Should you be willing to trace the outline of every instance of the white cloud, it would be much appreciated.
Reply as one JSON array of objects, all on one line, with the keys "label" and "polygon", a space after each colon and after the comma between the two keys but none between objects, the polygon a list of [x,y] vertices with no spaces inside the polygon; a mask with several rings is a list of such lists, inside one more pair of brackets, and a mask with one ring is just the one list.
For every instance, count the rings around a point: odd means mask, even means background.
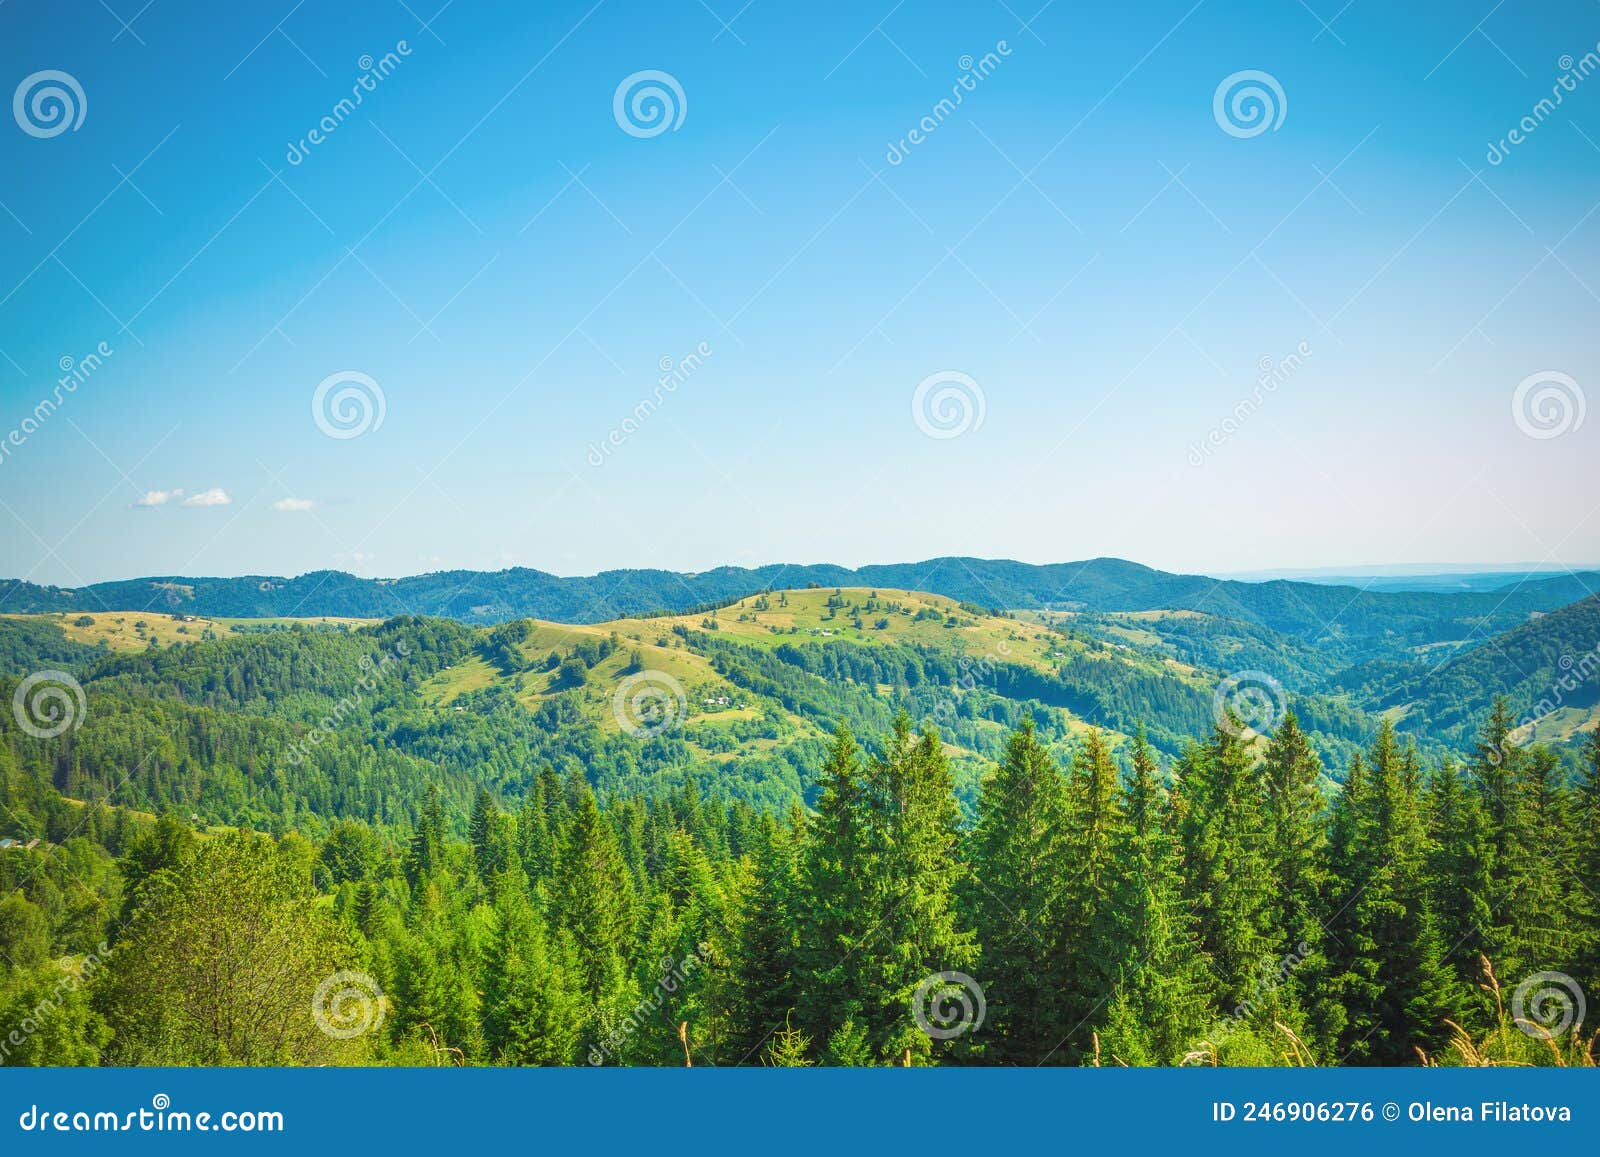
[{"label": "white cloud", "polygon": [[133,504],[138,507],[155,507],[162,506],[182,498],[185,492],[182,488],[171,490],[154,490],[148,491]]},{"label": "white cloud", "polygon": [[213,507],[230,505],[232,501],[224,489],[214,487],[193,495],[183,500],[181,505],[185,507]]},{"label": "white cloud", "polygon": [[287,512],[298,512],[309,511],[315,508],[317,504],[314,500],[289,497],[275,501],[273,505],[276,510]]}]

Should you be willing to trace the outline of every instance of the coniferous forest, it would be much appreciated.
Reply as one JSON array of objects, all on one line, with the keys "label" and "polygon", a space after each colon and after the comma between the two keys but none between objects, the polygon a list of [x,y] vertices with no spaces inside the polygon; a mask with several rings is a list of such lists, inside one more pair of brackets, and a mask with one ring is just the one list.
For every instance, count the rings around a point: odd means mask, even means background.
[{"label": "coniferous forest", "polygon": [[[355,633],[291,630],[92,659],[88,726],[40,741],[9,730],[0,751],[0,804],[13,839],[0,857],[0,1062],[39,1065],[1333,1065],[1594,1064],[1595,1036],[1584,998],[1600,989],[1600,734],[1566,753],[1514,741],[1515,717],[1496,701],[1463,751],[1424,748],[1382,718],[1337,767],[1292,709],[1261,735],[1229,711],[1203,731],[1156,746],[1136,720],[1126,734],[1089,722],[1061,732],[1058,713],[1039,707],[1008,718],[973,783],[961,784],[937,727],[899,709],[835,728],[803,790],[779,805],[747,784],[625,760],[571,717],[592,758],[546,759],[516,735],[496,747],[452,711],[425,726],[414,704],[415,683],[462,663],[471,645],[514,665],[523,639],[418,620]],[[328,743],[280,751],[295,697],[365,672],[375,692],[340,714]],[[349,656],[386,645],[407,654],[403,692]],[[26,662],[83,660],[56,638],[16,637]],[[213,780],[235,822],[198,815]],[[440,768],[480,768],[471,790]],[[412,755],[380,754],[405,737]]]},{"label": "coniferous forest", "polygon": [[0,1139],[0,1157],[53,1143],[170,1149],[192,1134],[285,1136],[305,1157],[360,1149],[842,1157],[963,1143],[1007,1156],[1069,1147],[1254,1157],[1414,1157],[1432,1147],[1600,1154],[1600,0],[844,2],[0,0],[0,505]]}]

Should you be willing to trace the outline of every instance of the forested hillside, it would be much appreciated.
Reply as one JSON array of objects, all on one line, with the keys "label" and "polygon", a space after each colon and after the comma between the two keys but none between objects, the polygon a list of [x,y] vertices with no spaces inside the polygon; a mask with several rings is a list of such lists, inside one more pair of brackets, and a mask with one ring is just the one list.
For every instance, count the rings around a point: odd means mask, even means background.
[{"label": "forested hillside", "polygon": [[[1003,749],[1007,730],[1032,717],[1041,739],[1063,757],[1087,727],[1099,727],[1119,751],[1142,725],[1153,746],[1171,756],[1211,723],[1220,673],[1137,651],[1077,629],[1073,620],[1033,622],[910,591],[823,589],[776,592],[696,615],[624,620],[592,626],[519,621],[488,629],[407,616],[364,627],[107,615],[0,620],[15,678],[0,676],[3,694],[30,671],[64,666],[77,677],[96,725],[41,743],[0,718],[20,764],[69,795],[196,817],[202,822],[317,833],[341,817],[387,826],[402,822],[426,780],[437,779],[446,802],[461,815],[478,787],[517,796],[544,766],[583,774],[601,793],[654,794],[693,776],[701,787],[772,810],[814,800],[829,737],[838,724],[881,733],[900,710],[939,727],[969,816],[981,772]],[[1335,699],[1279,689],[1276,711],[1295,706],[1319,747],[1339,768],[1377,720]],[[625,683],[659,699],[672,724],[641,743],[622,695]]]},{"label": "forested hillside", "polygon": [[1582,992],[1600,982],[1596,825],[1600,823],[1600,738],[1590,742],[1580,783],[1561,785],[1548,754],[1509,746],[1504,715],[1491,719],[1463,769],[1449,760],[1428,767],[1384,725],[1330,801],[1319,761],[1290,714],[1260,759],[1229,718],[1169,765],[1137,737],[1121,766],[1097,730],[1086,731],[1063,768],[1022,723],[981,786],[975,823],[963,825],[940,740],[901,716],[865,750],[843,728],[832,738],[815,808],[775,814],[699,792],[692,778],[667,796],[599,799],[583,775],[540,771],[516,800],[477,792],[462,842],[434,785],[423,791],[403,839],[346,819],[315,841],[221,830],[92,803],[65,807],[49,786],[0,767],[0,801],[10,816],[51,828],[51,843],[0,851],[0,1023],[19,1026],[0,1046],[0,1060],[13,1064],[1369,1064],[1593,1064],[1594,1033],[1581,1024]]},{"label": "forested hillside", "polygon": [[1532,991],[1555,972],[1587,992],[1600,982],[1600,742],[1590,724],[1596,600],[1557,609],[1423,672],[1426,656],[1341,671],[1311,642],[1275,653],[1271,628],[1192,610],[1010,612],[903,589],[822,587],[774,591],[687,613],[574,625],[524,619],[483,628],[441,618],[293,621],[88,612],[0,620],[0,856],[0,1028],[4,1063],[771,1064],[1590,1063],[1594,1032],[1568,1023],[1546,1040],[1516,1026],[1576,1009],[1578,996]]},{"label": "forested hillside", "polygon": [[1473,707],[1487,696],[1504,696],[1524,731],[1519,740],[1537,738],[1551,742],[1569,742],[1594,723],[1596,703],[1600,703],[1600,597],[1590,597],[1540,616],[1469,651],[1420,672],[1399,672],[1378,668],[1376,681],[1390,685],[1370,689],[1368,699],[1375,709],[1399,709],[1402,728],[1459,742],[1468,737],[1474,724]]}]

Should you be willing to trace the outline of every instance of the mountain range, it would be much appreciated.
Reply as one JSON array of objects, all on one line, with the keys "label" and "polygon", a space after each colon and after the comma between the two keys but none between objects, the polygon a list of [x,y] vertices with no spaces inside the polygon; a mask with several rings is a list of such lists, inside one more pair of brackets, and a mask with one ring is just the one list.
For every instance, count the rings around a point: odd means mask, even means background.
[{"label": "mountain range", "polygon": [[[515,796],[542,764],[583,772],[604,791],[650,792],[687,774],[715,790],[772,806],[809,794],[834,726],[882,733],[899,709],[940,728],[967,800],[1018,720],[1035,716],[1043,739],[1065,755],[1092,725],[1119,747],[1140,728],[1171,757],[1215,725],[1220,698],[1240,684],[1278,711],[1293,707],[1334,779],[1386,718],[1431,759],[1467,751],[1496,699],[1503,696],[1524,740],[1552,742],[1568,761],[1600,708],[1600,573],[1526,579],[1489,592],[1384,592],[1282,580],[1257,583],[1172,574],[1114,558],[1040,567],[1011,561],[950,558],[887,566],[722,568],[698,574],[638,570],[567,579],[537,571],[450,572],[383,581],[324,571],[293,578],[145,578],[69,590],[12,581],[0,589],[0,692],[39,669],[65,670],[82,683],[96,727],[76,732],[74,763],[39,771],[78,797],[120,782],[132,760],[136,797],[230,823],[285,824],[295,817],[357,815],[384,824],[433,777],[464,806],[476,784]],[[621,705],[637,688],[676,713],[672,729],[633,734]],[[218,765],[218,736],[227,734],[234,754]]]},{"label": "mountain range", "polygon": [[1509,628],[1534,611],[1550,610],[1600,590],[1600,572],[1524,577],[1493,589],[1452,592],[1376,590],[1320,582],[1281,580],[1255,582],[1166,572],[1122,559],[1104,558],[1048,565],[945,556],[920,562],[850,568],[828,564],[776,564],[755,568],[723,567],[696,573],[643,569],[609,571],[586,577],[564,577],[525,567],[492,572],[455,570],[398,578],[362,578],[340,571],[315,571],[292,578],[256,575],[222,578],[164,576],[104,582],[73,589],[0,579],[0,612],[147,611],[234,617],[335,616],[371,618],[414,613],[482,624],[529,617],[571,623],[597,622],[636,614],[679,613],[768,590],[811,586],[885,588],[924,591],[993,608],[1123,611],[1182,609],[1222,615],[1314,641],[1421,629],[1424,624],[1480,620],[1485,631]]}]

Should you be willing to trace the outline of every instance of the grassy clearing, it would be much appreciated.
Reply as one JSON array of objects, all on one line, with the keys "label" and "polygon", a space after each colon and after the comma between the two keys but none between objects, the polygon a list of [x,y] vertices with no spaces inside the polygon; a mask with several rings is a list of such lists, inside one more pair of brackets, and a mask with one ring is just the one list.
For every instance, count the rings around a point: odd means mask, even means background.
[{"label": "grassy clearing", "polygon": [[380,620],[328,617],[254,619],[220,618],[216,619],[180,614],[119,612],[76,612],[33,615],[9,614],[0,617],[50,622],[59,627],[69,640],[91,646],[104,646],[113,651],[136,651],[148,648],[152,639],[162,647],[202,641],[210,634],[219,636],[237,627],[241,630],[258,629],[290,625],[355,627]]}]

